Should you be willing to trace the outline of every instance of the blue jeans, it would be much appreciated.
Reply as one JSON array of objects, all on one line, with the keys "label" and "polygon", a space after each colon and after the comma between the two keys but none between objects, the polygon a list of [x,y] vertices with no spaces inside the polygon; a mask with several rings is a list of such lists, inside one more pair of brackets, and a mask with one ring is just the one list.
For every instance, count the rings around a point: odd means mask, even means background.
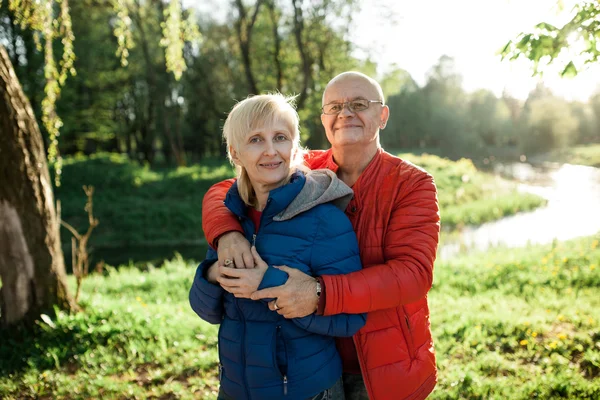
[{"label": "blue jeans", "polygon": [[369,399],[365,384],[361,374],[355,374],[343,373],[343,383],[345,395],[345,400],[369,400]]},{"label": "blue jeans", "polygon": [[[345,400],[343,383],[341,377],[333,386],[314,396],[306,400]],[[229,396],[220,389],[217,400],[236,400]],[[283,395],[282,397],[284,400],[285,398]]]}]

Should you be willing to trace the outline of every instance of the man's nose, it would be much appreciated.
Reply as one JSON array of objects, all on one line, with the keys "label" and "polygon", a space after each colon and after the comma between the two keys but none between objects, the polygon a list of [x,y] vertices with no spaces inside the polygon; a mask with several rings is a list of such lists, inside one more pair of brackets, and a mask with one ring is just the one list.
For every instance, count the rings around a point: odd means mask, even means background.
[{"label": "man's nose", "polygon": [[354,113],[350,108],[350,104],[348,103],[344,103],[341,111],[339,112],[338,117],[342,117],[343,118],[354,115]]}]

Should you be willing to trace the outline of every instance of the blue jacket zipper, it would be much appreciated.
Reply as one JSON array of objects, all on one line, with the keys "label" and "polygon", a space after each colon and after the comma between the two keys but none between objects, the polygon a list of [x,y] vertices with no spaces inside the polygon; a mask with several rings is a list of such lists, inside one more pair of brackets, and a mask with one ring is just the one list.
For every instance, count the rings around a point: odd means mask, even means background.
[{"label": "blue jacket zipper", "polygon": [[[286,397],[288,390],[287,386],[288,382],[287,374],[282,374],[283,386],[283,393]],[[277,325],[276,329],[281,332],[281,339],[283,344],[285,357],[287,358],[287,348],[285,340],[284,341],[281,325]]]},{"label": "blue jacket zipper", "polygon": [[251,399],[250,394],[248,391],[248,385],[246,372],[245,353],[245,332],[246,322],[243,314],[240,308],[238,303],[238,299],[234,297],[234,302],[238,311],[239,315],[243,322],[242,327],[243,325],[243,330],[241,335],[242,341],[241,345],[242,353],[242,364],[244,367],[244,371],[243,375],[244,381],[244,390],[246,394],[246,398],[250,400]]}]

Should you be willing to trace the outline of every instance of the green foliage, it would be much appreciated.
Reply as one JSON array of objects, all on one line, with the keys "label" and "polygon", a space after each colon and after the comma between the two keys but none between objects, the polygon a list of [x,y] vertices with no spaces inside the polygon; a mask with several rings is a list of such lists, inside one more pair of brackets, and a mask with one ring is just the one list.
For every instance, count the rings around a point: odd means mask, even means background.
[{"label": "green foliage", "polygon": [[[55,183],[59,187],[63,159],[59,155],[58,136],[63,123],[56,111],[56,104],[68,74],[75,75],[74,62],[75,58],[74,43],[75,37],[73,33],[69,4],[68,0],[54,0],[32,1],[9,0],[8,5],[10,11],[14,13],[16,20],[22,28],[29,27],[44,39],[44,60],[45,96],[42,101],[42,121],[49,135],[48,159],[51,164],[55,164]],[[169,7],[164,14],[167,19],[162,26],[165,36],[162,43],[166,50],[166,63],[168,71],[173,71],[177,81],[185,67],[182,48],[185,40],[195,40],[199,38],[197,27],[195,21],[186,19],[182,21],[180,0],[171,0]],[[117,52],[121,57],[121,63],[125,65],[130,50],[133,45],[132,36],[129,30],[131,26],[130,11],[135,8],[139,16],[140,3],[129,0],[110,0],[109,3],[92,4],[88,2],[88,6],[103,9],[111,2],[117,15],[114,31],[119,43]],[[54,54],[55,50],[55,41],[59,41],[62,52],[62,57],[57,68]],[[143,36],[143,26],[137,26],[141,31]],[[162,8],[162,3],[158,2],[158,6]],[[150,8],[157,5],[150,4]]]},{"label": "green foliage", "polygon": [[521,145],[524,151],[531,153],[547,151],[551,149],[557,149],[564,148],[573,143],[576,138],[578,123],[566,101],[551,95],[538,98],[529,97],[523,117],[523,123],[524,135],[521,141]]},{"label": "green foliage", "polygon": [[[8,5],[9,10],[13,12],[22,29],[29,28],[36,33],[34,37],[39,49],[40,36],[44,41],[43,51],[45,58],[44,72],[45,84],[44,90],[45,96],[42,101],[42,122],[49,135],[48,157],[49,163],[55,163],[56,176],[55,183],[59,186],[62,161],[58,149],[58,141],[59,131],[63,124],[56,112],[56,104],[61,88],[65,83],[68,74],[75,75],[75,70],[73,66],[75,55],[73,51],[73,45],[74,37],[73,33],[68,0],[62,0],[55,4],[55,0],[48,0],[32,2],[23,2],[19,0],[9,0]],[[62,53],[59,63],[59,69],[56,64],[54,45],[55,40],[62,44]]]},{"label": "green foliage", "polygon": [[479,90],[468,94],[461,87],[462,77],[457,72],[452,58],[443,55],[430,71],[427,83],[422,87],[408,83],[388,98],[390,116],[386,129],[380,134],[384,147],[399,149],[435,148],[436,154],[454,159],[465,157],[480,161],[491,156],[512,153],[516,159],[525,152],[529,155],[578,144],[599,142],[600,110],[600,96],[593,96],[588,104],[569,102],[553,95],[550,90],[540,84],[529,95],[525,104],[505,93],[499,98],[489,90]]},{"label": "green foliage", "polygon": [[163,38],[160,43],[165,49],[166,53],[165,55],[167,71],[173,73],[176,80],[180,79],[182,74],[187,68],[183,53],[184,41],[196,42],[200,40],[200,35],[193,10],[188,10],[188,17],[182,20],[182,14],[180,0],[171,0],[164,12],[165,22],[161,23],[161,27],[163,31]]},{"label": "green foliage", "polygon": [[[197,166],[162,169],[151,169],[147,166],[141,166],[124,156],[113,154],[97,154],[89,158],[83,157],[67,158],[65,164],[66,175],[62,186],[56,189],[56,198],[62,202],[62,219],[68,222],[79,231],[86,227],[87,219],[82,211],[85,203],[85,198],[81,193],[81,185],[87,184],[95,187],[94,202],[94,214],[100,222],[91,239],[91,246],[125,247],[143,244],[148,245],[195,243],[201,242],[201,205],[204,194],[213,183],[232,176],[233,172],[229,165],[220,161],[206,162]],[[68,234],[62,234],[63,246],[68,248]]]},{"label": "green foliage", "polygon": [[[600,395],[600,334],[597,311],[600,304],[596,289],[600,283],[600,235],[568,242],[510,250],[499,249],[436,263],[433,288],[429,294],[431,319],[439,372],[437,389],[431,394],[431,399],[519,399],[542,398],[595,399]],[[0,344],[0,397],[8,399],[46,397],[60,399],[79,398],[214,398],[218,389],[217,368],[217,328],[201,321],[189,308],[187,297],[194,273],[194,262],[187,263],[177,256],[159,268],[150,267],[143,272],[131,267],[108,268],[104,275],[92,275],[85,280],[82,295],[84,312],[72,315],[59,312],[56,318],[39,320],[33,331],[0,332],[4,340]]]},{"label": "green foliage", "polygon": [[573,7],[571,19],[561,27],[557,27],[545,22],[538,23],[533,32],[519,34],[517,38],[508,42],[501,51],[502,58],[513,60],[523,57],[532,61],[535,74],[541,73],[544,66],[553,63],[558,63],[564,77],[573,77],[588,64],[598,62],[600,54],[600,22],[598,18],[600,14],[600,3],[596,0],[581,0]]},{"label": "green foliage", "polygon": [[562,149],[553,151],[542,156],[546,159],[553,160],[560,163],[568,163],[576,165],[586,165],[594,167],[600,167],[600,144],[595,145],[579,146],[566,149]]},{"label": "green foliage", "polygon": [[192,281],[195,262],[187,263],[177,256],[159,269],[152,268],[146,273],[124,265],[117,270],[110,267],[105,275],[93,275],[84,280],[81,304],[85,311],[77,314],[69,315],[59,311],[54,321],[48,318],[38,321],[32,331],[2,332],[4,338],[0,347],[0,397],[9,399],[51,396],[58,399],[76,398],[130,398],[143,399],[151,397],[188,398],[215,396],[218,383],[216,375],[216,327],[202,322],[189,308],[188,293]]},{"label": "green foliage", "polygon": [[113,9],[116,15],[113,31],[114,36],[117,38],[118,46],[115,53],[120,59],[121,66],[126,67],[128,64],[129,51],[134,47],[134,43],[131,28],[132,21],[129,15],[129,11],[126,5],[126,0],[115,0],[113,3]]},{"label": "green foliage", "polygon": [[432,399],[476,398],[513,399],[550,398],[595,399],[600,394],[598,357],[600,353],[598,342],[600,338],[597,310],[600,305],[597,290],[600,280],[600,236],[545,246],[534,246],[521,249],[496,249],[436,264],[434,284],[429,296],[440,379]]},{"label": "green foliage", "polygon": [[[119,61],[113,56],[117,45],[112,37],[111,28],[105,21],[110,19],[113,11],[110,7],[91,7],[84,2],[73,2],[70,13],[74,21],[73,28],[76,37],[75,50],[78,56],[75,65],[78,72],[62,90],[60,99],[57,103],[57,111],[62,117],[64,124],[61,133],[61,154],[71,154],[77,152],[90,152],[102,150],[116,150],[117,139],[120,129],[115,107],[128,92],[132,76],[131,69],[119,68]],[[104,43],[101,47],[98,43]]]}]

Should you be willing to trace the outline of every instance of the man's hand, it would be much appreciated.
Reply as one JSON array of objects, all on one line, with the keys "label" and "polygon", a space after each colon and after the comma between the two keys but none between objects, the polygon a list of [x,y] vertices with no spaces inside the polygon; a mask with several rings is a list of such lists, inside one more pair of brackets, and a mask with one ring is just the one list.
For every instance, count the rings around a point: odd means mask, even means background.
[{"label": "man's hand", "polygon": [[218,244],[217,249],[219,265],[237,268],[254,268],[254,260],[250,248],[250,244],[243,234],[237,231],[234,231],[223,234],[218,240]]},{"label": "man's hand", "polygon": [[317,308],[319,299],[316,294],[317,282],[314,278],[296,269],[285,266],[276,267],[286,272],[289,276],[287,281],[284,285],[270,288],[263,289],[252,294],[251,299],[256,300],[267,298],[277,298],[269,303],[269,309],[276,311],[286,318],[297,318],[306,316],[315,312]]},{"label": "man's hand", "polygon": [[251,246],[251,253],[253,257],[253,263],[257,267],[248,269],[239,269],[223,266],[218,267],[220,273],[217,280],[223,289],[231,293],[238,298],[250,298],[251,294],[255,292],[258,288],[268,267],[268,266],[262,259],[257,252],[255,247]]}]

